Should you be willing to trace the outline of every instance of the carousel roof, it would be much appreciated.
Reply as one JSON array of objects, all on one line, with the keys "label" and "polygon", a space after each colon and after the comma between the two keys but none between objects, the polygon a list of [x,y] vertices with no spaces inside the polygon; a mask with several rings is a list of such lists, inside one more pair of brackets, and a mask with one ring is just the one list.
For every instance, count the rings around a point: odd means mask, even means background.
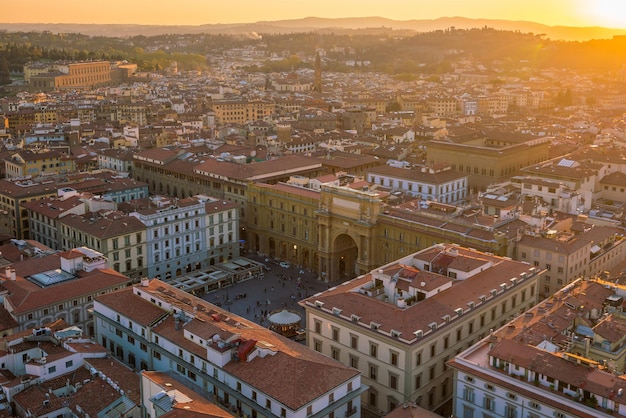
[{"label": "carousel roof", "polygon": [[300,315],[292,311],[286,310],[288,309],[284,309],[280,311],[272,314],[268,316],[268,320],[274,324],[278,324],[285,325],[297,323],[301,321]]}]

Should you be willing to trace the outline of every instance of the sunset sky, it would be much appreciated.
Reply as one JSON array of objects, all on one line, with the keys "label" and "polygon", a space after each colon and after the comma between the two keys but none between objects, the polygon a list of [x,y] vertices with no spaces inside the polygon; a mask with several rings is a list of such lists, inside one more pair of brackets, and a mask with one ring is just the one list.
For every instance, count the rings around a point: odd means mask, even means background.
[{"label": "sunset sky", "polygon": [[427,19],[450,16],[532,21],[552,25],[581,26],[602,26],[616,28],[626,28],[626,0],[430,0],[262,0],[178,0],[174,1],[152,0],[108,0],[104,2],[69,0],[58,0],[52,1],[32,0],[28,2],[20,1],[6,1],[1,8],[0,23],[113,23],[179,25],[192,25],[226,23],[239,23],[309,17],[356,17],[379,16],[398,20]]}]

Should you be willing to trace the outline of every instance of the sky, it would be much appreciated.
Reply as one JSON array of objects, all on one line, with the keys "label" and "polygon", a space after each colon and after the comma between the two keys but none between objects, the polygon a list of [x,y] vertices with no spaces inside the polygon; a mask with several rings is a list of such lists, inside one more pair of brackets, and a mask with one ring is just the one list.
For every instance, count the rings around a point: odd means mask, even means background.
[{"label": "sky", "polygon": [[426,19],[456,16],[462,17],[532,21],[549,25],[580,26],[599,26],[626,29],[626,0],[376,0],[178,0],[174,1],[156,0],[109,0],[102,2],[87,0],[31,0],[27,2],[8,0],[1,8],[0,23],[108,23],[174,25],[188,25],[242,23],[300,18],[313,16],[330,18],[379,16],[397,20]]}]

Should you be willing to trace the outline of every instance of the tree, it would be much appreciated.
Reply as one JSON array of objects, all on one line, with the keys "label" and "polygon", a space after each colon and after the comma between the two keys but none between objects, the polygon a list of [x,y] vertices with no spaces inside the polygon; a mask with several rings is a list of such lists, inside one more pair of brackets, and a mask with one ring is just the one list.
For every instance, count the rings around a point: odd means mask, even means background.
[{"label": "tree", "polygon": [[8,61],[5,57],[1,57],[3,58],[0,58],[0,85],[4,85],[11,84],[10,74],[9,69]]}]

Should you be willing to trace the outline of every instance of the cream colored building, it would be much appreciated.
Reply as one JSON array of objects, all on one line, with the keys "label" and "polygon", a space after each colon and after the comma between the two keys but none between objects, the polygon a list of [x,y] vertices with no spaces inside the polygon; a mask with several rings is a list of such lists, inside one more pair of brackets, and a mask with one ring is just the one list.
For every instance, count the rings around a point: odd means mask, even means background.
[{"label": "cream colored building", "polygon": [[301,302],[306,312],[307,346],[362,371],[363,383],[370,387],[361,399],[365,416],[382,416],[405,402],[414,402],[418,405],[449,417],[452,392],[452,372],[448,369],[447,361],[489,334],[492,329],[502,326],[512,317],[528,309],[537,302],[539,280],[545,271],[527,264],[454,245],[438,244],[416,253],[411,254]]},{"label": "cream colored building", "polygon": [[225,100],[215,101],[211,103],[211,107],[215,113],[215,122],[223,124],[234,123],[243,124],[261,119],[271,115],[276,112],[276,103],[265,101],[251,101],[243,100]]},{"label": "cream colored building", "polygon": [[611,269],[624,260],[626,242],[623,238],[623,229],[606,226],[596,226],[589,224],[579,224],[583,231],[576,233],[569,231],[549,231],[546,236],[523,236],[519,242],[517,259],[546,270],[539,288],[540,297],[544,298],[549,296],[578,278],[591,276]]}]

